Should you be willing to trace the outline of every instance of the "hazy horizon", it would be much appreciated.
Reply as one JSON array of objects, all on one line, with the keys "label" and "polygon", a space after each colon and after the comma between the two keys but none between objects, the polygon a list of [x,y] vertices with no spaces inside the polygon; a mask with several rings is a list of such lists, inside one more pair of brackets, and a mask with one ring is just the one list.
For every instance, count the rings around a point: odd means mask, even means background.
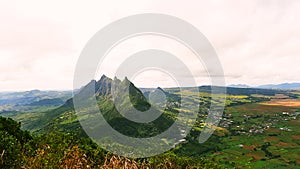
[{"label": "hazy horizon", "polygon": [[[42,91],[66,91],[79,90],[77,89],[72,89],[74,88],[66,89],[47,89],[31,88],[33,89],[25,90],[10,90],[4,91],[0,90],[0,93],[13,92],[24,92],[37,90]],[[265,85],[277,85],[284,84],[286,83],[280,83],[276,84],[268,83],[269,84],[264,84],[253,86],[246,84],[228,84],[224,87],[229,87],[233,85],[245,85],[251,87],[249,88],[253,88]],[[169,86],[165,87],[161,86],[140,86],[134,85],[141,89],[145,88],[157,88],[159,87],[167,89],[168,88],[176,88],[179,86]],[[201,84],[203,85],[191,86],[181,86],[184,87],[193,87],[206,86],[211,84]],[[300,83],[300,82],[290,82],[292,83],[287,83],[287,84]],[[100,80],[101,77],[97,79],[91,79],[96,81]],[[114,77],[110,77],[105,75],[107,77],[111,79],[114,79]],[[125,79],[121,79],[117,77],[118,79],[123,80]],[[134,81],[133,83],[135,84]],[[84,87],[83,85],[82,87]],[[237,88],[239,88],[238,86]]]}]

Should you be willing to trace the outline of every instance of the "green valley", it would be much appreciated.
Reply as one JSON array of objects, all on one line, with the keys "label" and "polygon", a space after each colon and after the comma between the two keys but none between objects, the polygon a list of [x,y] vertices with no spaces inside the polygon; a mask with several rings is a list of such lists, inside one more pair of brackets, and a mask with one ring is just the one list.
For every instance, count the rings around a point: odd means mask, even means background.
[{"label": "green valley", "polygon": [[[211,102],[216,102],[212,98],[225,97],[224,93],[216,93],[212,95],[210,86],[202,86],[197,88],[156,88],[138,89],[127,79],[122,80],[103,77],[98,81],[93,80],[73,96],[88,100],[91,96],[97,99],[97,107],[90,107],[84,112],[79,114],[75,112],[72,98],[66,93],[57,98],[49,97],[23,104],[29,106],[34,106],[34,109],[26,109],[2,111],[0,116],[9,117],[22,123],[20,124],[9,119],[2,118],[2,137],[9,142],[16,141],[8,153],[15,155],[21,152],[16,156],[9,156],[5,147],[8,143],[3,141],[0,149],[3,153],[0,164],[12,167],[38,168],[42,166],[48,168],[75,167],[80,164],[79,168],[111,168],[112,162],[118,167],[122,168],[126,165],[141,168],[264,168],[299,168],[300,162],[300,144],[299,140],[300,132],[299,124],[300,120],[300,93],[296,90],[283,90],[244,88],[227,88],[225,111],[218,126],[212,126],[215,130],[213,135],[205,143],[199,144],[198,139],[199,135],[206,124],[205,120],[207,117]],[[195,124],[185,138],[175,143],[171,150],[158,156],[146,158],[134,159],[116,156],[99,147],[90,139],[82,128],[78,119],[87,120],[87,112],[93,112],[99,108],[106,121],[117,131],[125,135],[137,138],[152,137],[165,131],[174,123],[180,110],[181,97],[188,98],[188,104],[199,104],[199,110],[183,110],[187,115],[193,111],[197,112],[198,116]],[[114,83],[117,87],[115,91],[125,113],[131,113],[132,109],[126,105],[131,103],[136,110],[146,111],[152,106],[151,99],[160,99],[150,95],[152,93],[164,92],[167,100],[163,113],[156,120],[144,124],[131,121],[121,115],[115,105],[111,89]],[[6,123],[13,123],[17,132],[9,132]],[[95,94],[86,92],[89,86],[95,86]],[[104,124],[100,121],[94,126],[95,130],[102,128]],[[125,90],[128,86],[129,98],[125,97],[120,91]],[[178,128],[174,135],[188,131],[182,131]],[[2,96],[1,100],[5,100],[10,95]],[[12,104],[7,103],[6,106],[20,107]],[[20,131],[20,127],[31,132]],[[189,119],[179,119],[179,121],[189,121]],[[4,161],[15,160],[16,165],[11,162]],[[76,157],[70,160],[69,156]],[[149,150],[136,150],[140,152]],[[71,98],[66,99],[67,95]],[[61,100],[65,101],[62,105]]]}]

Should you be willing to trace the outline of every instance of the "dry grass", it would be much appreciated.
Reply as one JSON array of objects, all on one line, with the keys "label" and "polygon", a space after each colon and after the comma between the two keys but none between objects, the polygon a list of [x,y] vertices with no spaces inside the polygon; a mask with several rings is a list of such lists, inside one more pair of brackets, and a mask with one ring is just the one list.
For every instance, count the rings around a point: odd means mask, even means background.
[{"label": "dry grass", "polygon": [[259,104],[270,106],[278,106],[293,107],[300,107],[300,100],[292,99],[273,99],[270,101],[261,103]]},{"label": "dry grass", "polygon": [[[122,157],[114,156],[110,157],[106,156],[105,160],[104,165],[99,168],[100,169],[110,169],[114,168],[131,169],[138,169],[139,167],[139,166],[136,161]],[[141,168],[149,168],[143,164]]]},{"label": "dry grass", "polygon": [[80,152],[80,148],[79,150],[78,146],[74,146],[70,149],[68,149],[68,150],[65,154],[59,165],[59,168],[72,169],[90,168],[91,168],[89,164],[92,162],[88,160],[86,155]]},{"label": "dry grass", "polygon": [[[45,149],[38,149],[36,156],[26,159],[26,163],[23,168],[26,169],[39,169],[46,168],[71,169],[88,169],[92,168],[99,169],[172,169],[183,168],[176,165],[171,159],[167,158],[156,163],[151,163],[148,161],[137,161],[134,159],[129,159],[129,158],[112,155],[106,155],[104,159],[99,159],[99,161],[94,161],[88,157],[82,152],[78,146],[73,146],[68,149],[65,153],[63,157],[59,160],[60,162],[56,164],[52,164],[49,166],[51,162],[51,156],[49,152],[51,148],[46,146]],[[195,168],[195,166],[187,166],[186,169]],[[208,167],[203,166],[204,169]]]}]

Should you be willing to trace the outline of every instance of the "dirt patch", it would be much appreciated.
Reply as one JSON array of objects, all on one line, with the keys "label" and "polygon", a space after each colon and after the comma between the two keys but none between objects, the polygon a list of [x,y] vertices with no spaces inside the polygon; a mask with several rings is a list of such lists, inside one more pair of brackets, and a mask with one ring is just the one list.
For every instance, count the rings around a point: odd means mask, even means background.
[{"label": "dirt patch", "polygon": [[251,145],[251,146],[244,145],[243,148],[243,149],[251,151],[254,151],[255,147],[256,146]]},{"label": "dirt patch", "polygon": [[292,138],[296,140],[300,140],[300,135],[293,135]]},{"label": "dirt patch", "polygon": [[278,129],[270,128],[264,131],[267,131],[265,132],[272,133],[280,133],[280,130]]},{"label": "dirt patch", "polygon": [[265,154],[262,152],[256,152],[252,153],[246,154],[247,157],[252,157],[253,158],[252,162],[258,161],[264,158],[265,158]]},{"label": "dirt patch", "polygon": [[286,147],[293,146],[293,145],[288,143],[282,142],[278,142],[280,143],[275,144],[275,146],[280,147]]},{"label": "dirt patch", "polygon": [[266,142],[278,142],[279,140],[279,138],[272,136],[268,136],[270,137],[267,137],[263,140]]}]

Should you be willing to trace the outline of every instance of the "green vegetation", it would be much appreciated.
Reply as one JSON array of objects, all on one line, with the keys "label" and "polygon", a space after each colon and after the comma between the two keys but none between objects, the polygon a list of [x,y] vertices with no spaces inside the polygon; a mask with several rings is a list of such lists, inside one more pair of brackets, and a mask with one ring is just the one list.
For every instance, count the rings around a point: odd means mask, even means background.
[{"label": "green vegetation", "polygon": [[101,168],[105,169],[112,168],[186,168],[222,168],[212,161],[202,158],[180,157],[176,156],[173,152],[168,152],[155,157],[139,159],[130,159],[113,155],[100,148],[88,138],[80,137],[73,134],[67,134],[56,132],[31,136],[29,132],[20,130],[20,123],[16,122],[9,118],[0,117],[0,125],[1,123],[0,131],[1,135],[0,150],[1,151],[0,158],[0,167],[5,169],[6,168]]},{"label": "green vegetation", "polygon": [[[21,121],[23,125],[8,118],[0,118],[0,168],[122,168],[158,168],[299,168],[300,162],[300,126],[300,98],[300,92],[295,90],[288,90],[253,89],[249,88],[245,89],[228,88],[225,112],[218,126],[211,126],[216,130],[208,141],[202,144],[198,143],[198,138],[205,124],[211,102],[218,102],[211,98],[223,98],[225,93],[210,94],[211,88],[207,86],[199,87],[200,93],[195,92],[197,88],[184,88],[181,92],[178,88],[164,89],[158,89],[165,93],[167,98],[166,109],[160,117],[152,122],[144,124],[131,121],[123,117],[117,110],[113,102],[110,88],[113,83],[117,84],[116,92],[122,109],[125,113],[130,113],[131,109],[127,103],[132,103],[135,108],[142,111],[148,110],[152,106],[148,102],[149,91],[154,89],[145,89],[144,94],[127,80],[121,81],[117,79],[113,80],[103,76],[99,81],[91,81],[91,84],[95,83],[96,89],[97,107],[89,107],[80,114],[76,114],[72,104],[74,100],[70,99],[58,107],[52,106],[52,100],[43,100],[31,103],[40,103],[35,108],[28,111],[6,111],[1,113],[2,116],[11,117],[15,120]],[[99,108],[106,121],[116,130],[125,135],[135,137],[148,137],[156,135],[164,131],[177,119],[190,125],[189,120],[177,117],[179,111],[183,111],[188,116],[193,112],[198,112],[198,119],[183,141],[176,144],[173,149],[163,154],[154,157],[139,159],[132,159],[116,156],[102,149],[87,137],[78,120],[88,120],[87,113],[94,112]],[[188,101],[187,105],[200,104],[199,110],[184,110],[180,107],[181,95]],[[90,96],[84,92],[88,88],[84,88],[77,94],[88,100]],[[120,90],[124,90],[129,83],[129,98],[125,97]],[[104,125],[100,120],[95,127],[95,129]],[[20,129],[30,130],[30,135],[28,131],[24,131]],[[46,105],[50,101],[51,105]]]}]

